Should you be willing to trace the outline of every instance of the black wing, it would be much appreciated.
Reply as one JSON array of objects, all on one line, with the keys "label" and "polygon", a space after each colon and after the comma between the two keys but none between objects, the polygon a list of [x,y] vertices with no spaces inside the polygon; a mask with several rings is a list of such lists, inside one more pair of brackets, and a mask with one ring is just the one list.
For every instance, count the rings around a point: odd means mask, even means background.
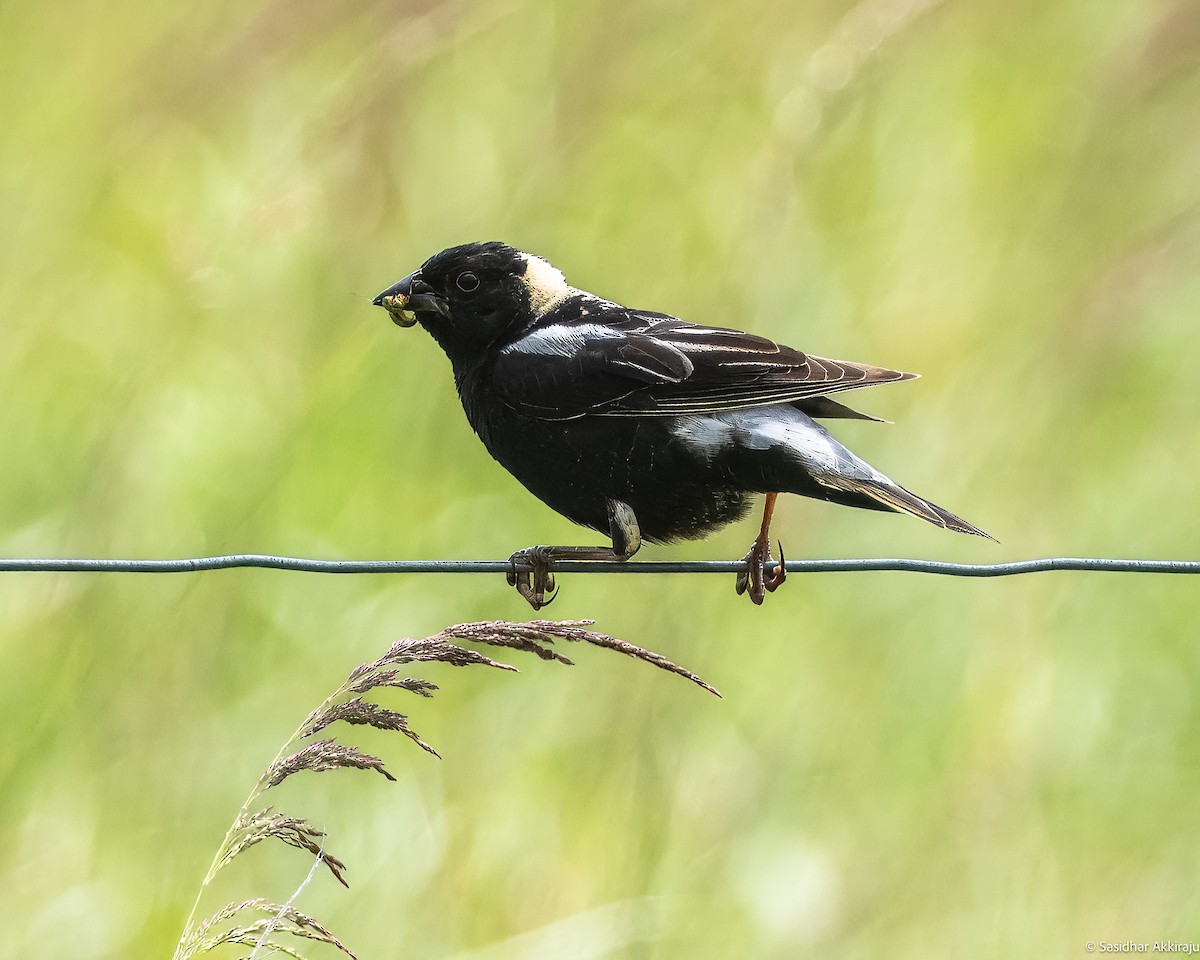
[{"label": "black wing", "polygon": [[500,350],[493,369],[493,384],[504,401],[521,412],[542,419],[568,419],[585,415],[620,416],[678,415],[784,403],[810,402],[817,416],[853,416],[854,412],[832,401],[817,401],[826,395],[879,383],[910,379],[916,375],[864,364],[819,358],[742,331],[694,325],[663,314],[630,311],[607,302],[586,300],[564,304],[529,331]]}]

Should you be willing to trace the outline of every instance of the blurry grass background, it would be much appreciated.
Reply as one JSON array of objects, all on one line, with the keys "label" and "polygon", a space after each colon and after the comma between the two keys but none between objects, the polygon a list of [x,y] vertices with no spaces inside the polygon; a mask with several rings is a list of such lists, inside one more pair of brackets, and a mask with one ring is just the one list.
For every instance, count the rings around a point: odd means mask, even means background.
[{"label": "blurry grass background", "polygon": [[[883,470],[998,536],[1001,547],[899,518],[787,499],[774,528],[793,556],[907,555],[979,562],[1058,555],[1200,556],[1200,9],[1190,0],[760,2],[216,2],[203,5],[67,2],[0,5],[0,551],[5,555],[177,556],[252,550],[324,557],[499,558],[524,545],[582,538],[492,463],[463,420],[443,356],[421,331],[398,331],[369,298],[447,244],[496,237],[550,258],[575,284],[622,302],[767,334],[813,352],[918,370],[925,379],[856,398],[895,426],[842,423],[837,434]],[[521,676],[446,671],[438,701],[398,704],[447,759],[440,763],[393,739],[345,738],[383,752],[400,784],[353,772],[315,778],[280,802],[331,831],[330,850],[349,862],[350,893],[321,876],[298,901],[367,958],[1075,957],[1087,940],[1200,939],[1199,583],[1193,578],[1056,574],[975,583],[894,573],[795,578],[760,610],[734,595],[732,577],[565,577],[554,615],[597,618],[601,629],[663,652],[705,675],[727,699],[600,651],[578,651],[575,669],[525,662]],[[530,612],[499,577],[339,577],[245,571],[181,576],[0,575],[0,691],[7,723],[0,760],[0,958],[167,956],[207,862],[246,791],[305,711],[392,640],[475,618],[527,619]],[[261,849],[238,860],[239,893],[286,897],[308,866],[299,852]],[[645,550],[644,558],[741,556],[754,532],[749,522],[702,543]]]}]

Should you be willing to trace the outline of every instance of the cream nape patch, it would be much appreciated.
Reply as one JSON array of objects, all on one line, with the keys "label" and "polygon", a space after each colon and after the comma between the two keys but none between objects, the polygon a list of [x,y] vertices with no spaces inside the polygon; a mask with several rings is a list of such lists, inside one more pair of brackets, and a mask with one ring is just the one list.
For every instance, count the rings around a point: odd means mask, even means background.
[{"label": "cream nape patch", "polygon": [[528,290],[531,308],[536,315],[541,315],[561,301],[578,292],[567,283],[562,272],[542,258],[522,253],[522,257],[526,262],[526,270],[521,279]]}]

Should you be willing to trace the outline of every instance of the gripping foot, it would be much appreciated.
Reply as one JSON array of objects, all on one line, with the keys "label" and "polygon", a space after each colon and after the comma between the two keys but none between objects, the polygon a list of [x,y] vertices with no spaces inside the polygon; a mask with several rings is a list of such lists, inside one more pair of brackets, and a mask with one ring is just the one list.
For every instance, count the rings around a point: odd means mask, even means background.
[{"label": "gripping foot", "polygon": [[765,565],[771,562],[769,530],[777,493],[767,493],[765,501],[764,512],[758,536],[750,550],[743,559],[746,569],[738,574],[735,587],[738,594],[748,593],[751,600],[757,605],[762,605],[766,591],[774,592],[786,579],[785,560],[782,545],[779,543],[780,561],[768,572]]},{"label": "gripping foot", "polygon": [[[554,561],[573,560],[623,562],[637,552],[641,543],[640,531],[634,511],[622,501],[609,499],[606,503],[613,547],[573,546],[535,546],[518,551],[511,556],[507,580],[536,611],[550,604],[557,595],[555,579],[549,568]],[[531,568],[519,570],[518,565]]]},{"label": "gripping foot", "polygon": [[[556,581],[548,566],[554,558],[554,547],[534,546],[516,552],[509,558],[510,568],[506,575],[508,584],[516,588],[517,592],[537,611],[550,604],[556,595]],[[531,569],[517,570],[517,564],[528,565]]]},{"label": "gripping foot", "polygon": [[747,569],[738,573],[735,586],[736,592],[740,595],[746,592],[754,604],[760,605],[764,602],[766,592],[773,592],[785,582],[787,576],[783,547],[779,543],[780,561],[768,570],[766,565],[773,562],[768,541],[757,540],[743,559]]}]

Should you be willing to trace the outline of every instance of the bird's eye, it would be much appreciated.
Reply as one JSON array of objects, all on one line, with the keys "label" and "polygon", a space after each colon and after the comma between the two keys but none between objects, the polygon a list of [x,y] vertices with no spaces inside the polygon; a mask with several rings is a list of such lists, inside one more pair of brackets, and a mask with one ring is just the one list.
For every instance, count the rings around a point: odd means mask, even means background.
[{"label": "bird's eye", "polygon": [[456,277],[456,284],[459,290],[470,293],[479,287],[480,282],[477,276],[470,272],[464,272]]}]

